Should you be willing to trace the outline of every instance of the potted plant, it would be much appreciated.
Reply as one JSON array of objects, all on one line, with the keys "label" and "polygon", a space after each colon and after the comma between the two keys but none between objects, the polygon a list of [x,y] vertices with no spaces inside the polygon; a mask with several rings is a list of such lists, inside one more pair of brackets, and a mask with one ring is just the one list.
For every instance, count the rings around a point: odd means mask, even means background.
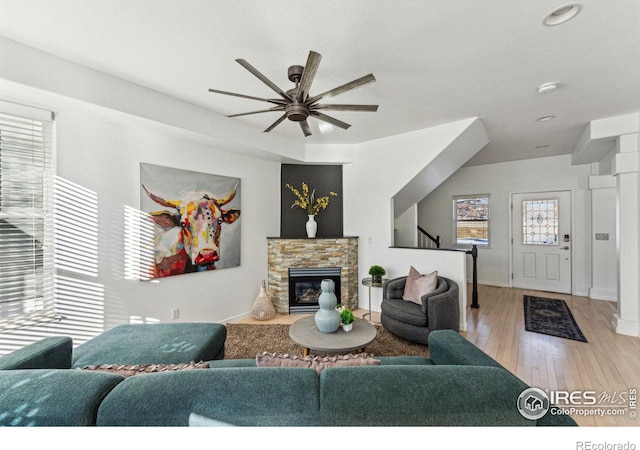
[{"label": "potted plant", "polygon": [[385,269],[382,267],[378,265],[374,265],[369,268],[369,273],[372,277],[372,283],[375,284],[381,284],[382,282],[382,278],[386,273]]},{"label": "potted plant", "polygon": [[349,332],[352,328],[355,318],[353,313],[350,309],[345,307],[339,308],[340,317],[343,329],[345,332]]}]

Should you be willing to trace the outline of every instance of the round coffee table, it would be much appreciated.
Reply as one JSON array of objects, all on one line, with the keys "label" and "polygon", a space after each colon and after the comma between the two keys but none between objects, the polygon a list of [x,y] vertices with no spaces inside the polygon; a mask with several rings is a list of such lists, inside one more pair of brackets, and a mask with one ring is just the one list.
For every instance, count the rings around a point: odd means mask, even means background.
[{"label": "round coffee table", "polygon": [[335,333],[323,333],[316,327],[314,315],[296,320],[290,327],[289,334],[293,341],[302,346],[303,357],[309,355],[309,349],[317,351],[339,353],[348,352],[358,350],[363,351],[376,337],[376,330],[374,326],[366,320],[356,318],[351,331],[345,332],[341,327]]}]

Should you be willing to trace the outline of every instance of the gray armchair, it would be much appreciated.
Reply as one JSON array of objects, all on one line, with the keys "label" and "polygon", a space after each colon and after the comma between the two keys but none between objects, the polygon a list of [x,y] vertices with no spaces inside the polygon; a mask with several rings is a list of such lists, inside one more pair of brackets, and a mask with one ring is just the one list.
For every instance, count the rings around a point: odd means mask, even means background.
[{"label": "gray armchair", "polygon": [[412,342],[427,345],[429,333],[434,330],[449,329],[459,332],[459,291],[457,283],[450,279],[439,276],[436,289],[433,293],[422,296],[422,305],[402,299],[407,277],[394,278],[385,284],[383,300],[381,304],[381,320],[383,327],[393,334]]}]

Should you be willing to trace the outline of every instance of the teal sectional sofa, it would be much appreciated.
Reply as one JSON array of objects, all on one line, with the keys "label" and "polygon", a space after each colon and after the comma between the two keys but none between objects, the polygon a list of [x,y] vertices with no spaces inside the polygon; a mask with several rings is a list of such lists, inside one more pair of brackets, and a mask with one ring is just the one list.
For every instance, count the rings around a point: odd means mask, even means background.
[{"label": "teal sectional sofa", "polygon": [[516,399],[528,386],[453,330],[432,331],[429,338],[430,357],[379,357],[381,365],[327,368],[318,373],[313,368],[257,367],[255,360],[236,360],[214,359],[208,361],[210,368],[138,375],[126,378],[120,375],[78,369],[88,358],[89,351],[82,358],[71,356],[69,338],[49,338],[0,358],[0,416],[0,426],[62,426],[85,425],[110,426],[529,426],[576,426],[570,417],[547,415],[537,420],[526,419],[517,410]]}]

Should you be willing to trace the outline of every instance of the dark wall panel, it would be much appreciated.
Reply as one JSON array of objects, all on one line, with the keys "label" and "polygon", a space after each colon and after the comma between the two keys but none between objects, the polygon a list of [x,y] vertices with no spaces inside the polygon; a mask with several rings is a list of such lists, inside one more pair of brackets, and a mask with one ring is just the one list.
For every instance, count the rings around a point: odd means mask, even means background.
[{"label": "dark wall panel", "polygon": [[281,214],[280,229],[281,237],[290,238],[306,237],[305,223],[308,219],[306,212],[298,207],[290,208],[296,199],[294,194],[285,186],[286,182],[301,191],[302,182],[306,182],[311,190],[316,189],[316,197],[328,196],[331,191],[338,193],[337,197],[330,197],[329,205],[325,210],[321,210],[316,217],[318,228],[316,237],[343,237],[343,204],[342,165],[312,165],[282,164],[281,169]]}]

